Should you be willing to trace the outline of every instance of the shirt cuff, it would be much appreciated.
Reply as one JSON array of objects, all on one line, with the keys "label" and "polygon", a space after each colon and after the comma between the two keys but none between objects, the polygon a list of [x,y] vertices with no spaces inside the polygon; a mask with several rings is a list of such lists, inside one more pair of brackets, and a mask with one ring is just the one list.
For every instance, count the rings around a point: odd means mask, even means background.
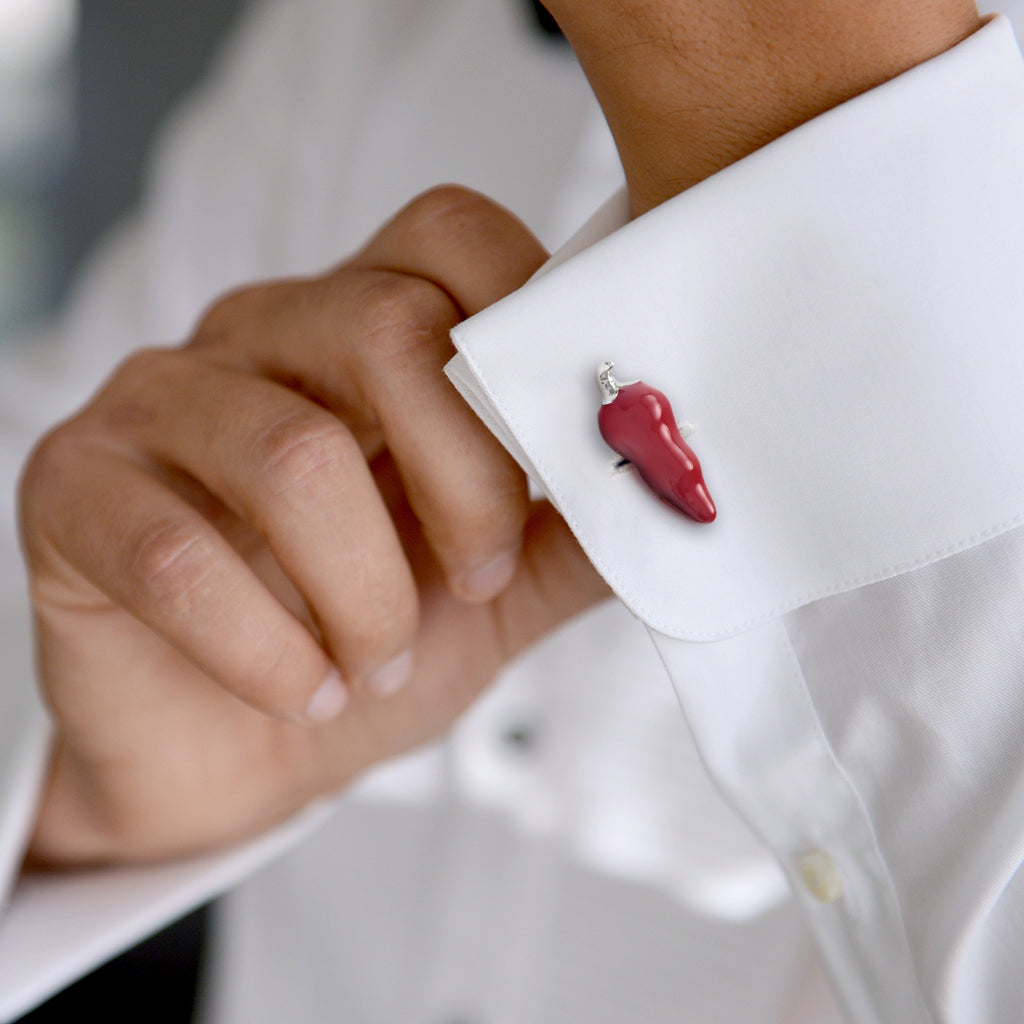
[{"label": "shirt cuff", "polygon": [[[1017,340],[1024,317],[1024,198],[1024,68],[1009,24],[999,16],[954,49],[821,116],[557,264],[513,295],[455,328],[451,378],[562,512],[594,564],[635,614],[664,635],[701,642],[736,635],[819,598],[891,577],[965,549],[1020,523],[1024,512],[1024,426],[1017,382],[1024,378],[1024,349]],[[697,423],[690,443],[700,457],[719,517],[712,525],[696,526],[655,500],[633,473],[619,473],[597,430],[594,369],[603,359],[668,394],[680,419]]]}]

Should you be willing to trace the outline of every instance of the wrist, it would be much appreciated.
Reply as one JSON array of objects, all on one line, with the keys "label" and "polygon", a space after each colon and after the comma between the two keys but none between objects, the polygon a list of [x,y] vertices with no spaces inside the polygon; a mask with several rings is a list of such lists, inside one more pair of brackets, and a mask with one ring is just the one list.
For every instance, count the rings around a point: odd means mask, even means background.
[{"label": "wrist", "polygon": [[885,0],[869,5],[860,0],[718,0],[714,5],[698,0],[550,0],[549,4],[574,48],[608,119],[629,183],[634,215],[642,213],[819,114],[954,46],[982,24],[973,0]]}]

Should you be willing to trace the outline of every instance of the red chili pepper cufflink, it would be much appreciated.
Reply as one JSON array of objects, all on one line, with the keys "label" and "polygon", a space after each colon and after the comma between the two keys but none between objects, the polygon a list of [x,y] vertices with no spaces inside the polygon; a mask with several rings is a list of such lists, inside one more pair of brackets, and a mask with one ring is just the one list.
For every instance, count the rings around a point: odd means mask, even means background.
[{"label": "red chili pepper cufflink", "polygon": [[601,436],[611,448],[634,466],[645,483],[656,495],[673,508],[700,523],[710,523],[716,518],[716,508],[704,481],[699,460],[681,436],[668,400],[663,393],[639,381],[619,382],[611,374],[613,362],[602,362],[597,369],[597,383],[603,401],[597,417]]}]

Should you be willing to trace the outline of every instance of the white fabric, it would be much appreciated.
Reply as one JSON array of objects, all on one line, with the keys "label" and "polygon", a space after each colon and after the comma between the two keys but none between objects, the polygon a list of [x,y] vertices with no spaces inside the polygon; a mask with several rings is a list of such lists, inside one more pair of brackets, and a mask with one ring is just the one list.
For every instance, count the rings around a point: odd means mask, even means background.
[{"label": "white fabric", "polygon": [[[485,384],[489,401],[527,456],[532,472],[572,525],[591,558],[636,616],[663,633],[684,639],[711,640],[735,634],[811,601],[925,564],[1020,524],[1024,511],[1024,446],[1018,384],[1024,377],[1024,346],[1015,343],[1024,319],[1024,251],[1006,250],[1005,239],[1024,236],[1024,208],[1005,202],[1019,191],[1024,134],[1003,128],[1024,105],[1024,83],[1015,46],[994,41],[1011,30],[1001,21],[933,61],[815,120],[686,192],[548,273],[453,333],[474,375]],[[644,378],[670,394],[678,412],[700,426],[692,443],[705,464],[720,515],[709,529],[682,529],[674,511],[651,504],[635,480],[610,470],[608,448],[594,430],[572,429],[593,419],[596,365],[613,358],[620,379]],[[972,420],[964,395],[984,395],[984,416]],[[956,289],[965,268],[985,267]],[[956,196],[955,204],[937,205],[937,195]],[[928,183],[908,194],[900,183]]]},{"label": "white fabric", "polygon": [[[807,912],[849,1012],[858,1021],[924,1022],[962,1000],[959,962],[984,950],[984,920],[1024,856],[1024,798],[1018,754],[1024,699],[1017,685],[1024,623],[1019,584],[1024,552],[1017,527],[1024,512],[1024,351],[1018,339],[1024,316],[1024,208],[1018,200],[1024,156],[1024,88],[1020,56],[1007,21],[996,21],[952,51],[799,129],[588,248],[452,332],[460,351],[450,374],[486,420],[503,423],[521,460],[565,516],[595,564],[634,613],[650,627],[712,775],[798,882],[801,856],[820,849],[839,866],[843,898],[824,913],[806,896]],[[654,500],[633,474],[615,473],[591,423],[597,398],[592,369],[626,345],[622,376],[643,377],[669,393],[701,430],[691,441],[700,455],[720,513],[711,527],[690,524]]]},{"label": "white fabric", "polygon": [[[458,329],[461,386],[567,516],[595,561],[656,639],[614,602],[579,620],[513,667],[443,744],[378,771],[328,813],[321,806],[258,843],[190,864],[18,881],[0,928],[0,1019],[7,1020],[125,944],[308,837],[226,899],[204,1018],[223,1024],[287,1021],[714,1022],[831,1024],[841,1003],[856,1023],[1001,1024],[1019,1017],[1024,813],[1020,760],[1024,550],[1018,402],[1024,160],[1024,67],[1006,21],[996,21],[952,52],[815,121],[580,253],[578,244],[537,281]],[[606,130],[569,55],[538,40],[509,0],[291,0],[258,8],[210,87],[164,136],[145,213],[99,254],[55,340],[0,365],[0,415],[27,425],[4,434],[0,466],[13,473],[31,431],[75,404],[131,347],[182,337],[202,305],[237,281],[317,269],[338,259],[419,188],[458,179],[504,200],[551,243],[561,242],[620,182]],[[603,358],[667,391],[686,420],[722,513],[712,528],[695,528],[663,511],[628,473],[613,477],[594,428],[593,367]],[[16,865],[45,740],[24,668],[30,644],[20,610],[7,621],[0,726],[24,746],[0,760],[0,864]],[[622,206],[613,201],[585,241],[610,231]],[[17,589],[10,529],[3,580]],[[833,980],[829,995],[815,945]]]}]

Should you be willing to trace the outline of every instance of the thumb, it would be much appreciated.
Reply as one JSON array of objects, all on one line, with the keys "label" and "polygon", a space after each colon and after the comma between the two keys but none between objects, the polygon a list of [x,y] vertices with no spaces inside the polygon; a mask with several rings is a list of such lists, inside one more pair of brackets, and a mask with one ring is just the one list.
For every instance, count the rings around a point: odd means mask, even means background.
[{"label": "thumb", "polygon": [[494,610],[501,620],[505,647],[503,658],[507,661],[565,621],[612,596],[612,592],[590,562],[565,522],[549,502],[535,502],[525,530],[519,570],[509,585],[494,601]]}]

